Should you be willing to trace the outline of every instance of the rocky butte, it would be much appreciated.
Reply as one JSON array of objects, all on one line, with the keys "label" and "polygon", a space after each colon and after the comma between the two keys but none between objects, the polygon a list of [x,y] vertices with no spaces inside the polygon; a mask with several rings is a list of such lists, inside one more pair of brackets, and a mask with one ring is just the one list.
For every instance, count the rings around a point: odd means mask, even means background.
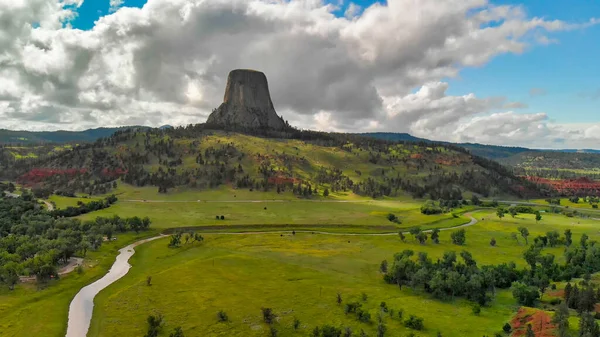
[{"label": "rocky butte", "polygon": [[267,79],[264,73],[258,71],[245,69],[236,69],[229,73],[223,102],[217,109],[212,112],[207,121],[206,124],[225,126],[239,126],[247,128],[266,128],[280,130],[287,128],[287,123],[276,113],[270,96]]}]

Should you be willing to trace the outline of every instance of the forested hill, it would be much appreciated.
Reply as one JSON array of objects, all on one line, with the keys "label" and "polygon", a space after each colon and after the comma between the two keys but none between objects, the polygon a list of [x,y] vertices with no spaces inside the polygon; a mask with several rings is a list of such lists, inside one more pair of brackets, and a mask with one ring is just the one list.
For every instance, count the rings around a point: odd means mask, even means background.
[{"label": "forested hill", "polygon": [[42,131],[38,132],[32,131],[17,131],[2,129],[0,129],[0,144],[29,144],[52,143],[90,142],[94,142],[99,138],[110,136],[117,131],[127,128],[139,128],[135,126],[129,127],[103,128],[90,129],[82,131]]},{"label": "forested hill", "polygon": [[406,133],[365,133],[360,135],[381,139],[393,141],[407,141],[439,143],[446,144],[450,144],[462,147],[468,150],[475,155],[491,159],[507,158],[520,153],[528,151],[537,151],[522,147],[514,147],[489,145],[474,143],[455,143],[434,141],[416,137]]},{"label": "forested hill", "polygon": [[205,123],[172,129],[124,130],[90,144],[84,144],[44,158],[33,158],[18,161],[4,171],[5,178],[16,178],[24,184],[43,186],[47,188],[90,193],[109,192],[112,181],[119,178],[124,182],[139,186],[154,186],[162,193],[176,186],[187,186],[203,189],[214,188],[225,184],[238,188],[292,192],[306,198],[329,191],[351,191],[357,194],[376,197],[406,194],[416,197],[430,196],[434,199],[457,200],[466,190],[485,196],[520,196],[540,194],[536,186],[515,176],[498,163],[470,154],[461,147],[420,142],[392,142],[354,135],[292,130],[278,132],[262,130],[211,130]]}]

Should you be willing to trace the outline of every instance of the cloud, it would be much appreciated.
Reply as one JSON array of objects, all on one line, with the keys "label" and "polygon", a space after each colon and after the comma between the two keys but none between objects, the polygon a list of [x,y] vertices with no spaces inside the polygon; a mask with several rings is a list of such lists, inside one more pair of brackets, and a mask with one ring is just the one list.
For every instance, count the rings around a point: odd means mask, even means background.
[{"label": "cloud", "polygon": [[545,89],[541,88],[531,88],[529,91],[529,95],[533,97],[538,96],[543,96],[547,94],[547,92]]},{"label": "cloud", "polygon": [[347,19],[351,19],[357,16],[360,12],[362,8],[362,7],[352,2],[348,5],[348,6],[344,14],[344,15]]},{"label": "cloud", "polygon": [[501,107],[504,109],[524,109],[528,108],[528,105],[526,103],[518,102],[510,102],[505,104]]},{"label": "cloud", "polygon": [[595,19],[579,23],[528,17],[521,6],[497,6],[484,0],[445,1],[433,0],[408,1],[392,0],[362,8],[350,2],[344,18],[333,15],[343,3],[334,5],[315,0],[270,1],[262,0],[150,0],[141,8],[122,7],[122,1],[110,0],[114,12],[99,19],[92,30],[86,31],[71,28],[65,23],[76,15],[82,0],[23,0],[18,3],[0,0],[0,39],[0,116],[8,125],[53,129],[77,129],[107,125],[144,124],[153,126],[204,122],[211,110],[220,104],[228,72],[236,68],[253,68],[266,72],[276,110],[298,127],[350,131],[385,129],[396,131],[404,130],[437,138],[457,138],[456,129],[487,117],[501,109],[516,109],[523,106],[499,97],[480,98],[469,92],[459,96],[447,95],[448,84],[443,79],[455,77],[466,67],[482,66],[498,55],[523,53],[528,47],[546,44],[553,32],[581,29],[599,23]]},{"label": "cloud", "polygon": [[596,100],[600,99],[600,89],[596,89],[596,90],[584,92],[579,93],[579,97],[587,99]]},{"label": "cloud", "polygon": [[123,5],[124,1],[125,0],[110,0],[109,4],[110,8],[109,7],[109,12],[114,12]]}]

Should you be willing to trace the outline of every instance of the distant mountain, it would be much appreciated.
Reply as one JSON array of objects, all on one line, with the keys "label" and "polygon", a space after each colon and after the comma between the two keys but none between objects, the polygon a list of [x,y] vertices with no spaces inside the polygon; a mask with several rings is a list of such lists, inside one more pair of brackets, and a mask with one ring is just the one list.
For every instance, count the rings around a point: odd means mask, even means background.
[{"label": "distant mountain", "polygon": [[109,137],[117,131],[120,130],[132,128],[146,128],[148,127],[136,126],[127,126],[123,127],[90,129],[82,131],[43,131],[39,132],[35,131],[17,131],[2,129],[0,129],[0,144],[23,144],[27,145],[45,143],[60,143],[83,142],[92,142],[100,138]]},{"label": "distant mountain", "polygon": [[473,154],[490,159],[494,159],[507,158],[519,153],[529,151],[536,151],[522,147],[512,147],[480,144],[474,143],[455,143],[439,141],[434,141],[413,136],[407,133],[392,133],[381,132],[377,133],[363,133],[359,135],[392,141],[424,142],[426,142],[457,145],[467,149]]}]

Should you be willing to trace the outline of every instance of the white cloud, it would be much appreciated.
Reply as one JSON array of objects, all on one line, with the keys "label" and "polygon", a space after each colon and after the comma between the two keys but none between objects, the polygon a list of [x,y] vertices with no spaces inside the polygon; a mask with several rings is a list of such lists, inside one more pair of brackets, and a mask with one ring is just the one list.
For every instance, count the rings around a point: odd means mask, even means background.
[{"label": "white cloud", "polygon": [[110,0],[109,5],[110,6],[109,9],[110,12],[114,12],[120,8],[123,5],[124,1],[125,0]]},{"label": "white cloud", "polygon": [[[297,126],[343,131],[386,129],[390,131],[408,131],[433,138],[459,138],[455,130],[473,131],[472,126],[502,110],[524,107],[501,98],[480,98],[471,93],[460,96],[449,96],[443,79],[457,76],[464,67],[481,66],[499,54],[524,52],[526,47],[549,43],[551,32],[581,29],[599,23],[595,19],[579,24],[528,17],[520,6],[496,6],[484,0],[441,1],[437,0],[391,0],[362,9],[353,3],[348,4],[346,18],[333,15],[344,3],[326,4],[319,0],[268,1],[264,0],[150,0],[142,9],[123,7],[121,0],[109,0],[114,13],[100,18],[92,30],[84,31],[64,27],[64,22],[76,14],[70,8],[80,6],[83,0],[0,0],[0,22],[5,22],[0,31],[0,117],[8,127],[78,129],[100,125],[141,124],[154,125],[202,122],[221,101],[227,74],[233,68],[255,68],[265,72],[269,80],[272,98],[279,113]],[[506,122],[501,132],[512,127],[516,138],[522,125]],[[519,116],[538,116],[507,113],[504,118],[518,120]],[[553,130],[547,122],[534,122],[540,123]]]}]

